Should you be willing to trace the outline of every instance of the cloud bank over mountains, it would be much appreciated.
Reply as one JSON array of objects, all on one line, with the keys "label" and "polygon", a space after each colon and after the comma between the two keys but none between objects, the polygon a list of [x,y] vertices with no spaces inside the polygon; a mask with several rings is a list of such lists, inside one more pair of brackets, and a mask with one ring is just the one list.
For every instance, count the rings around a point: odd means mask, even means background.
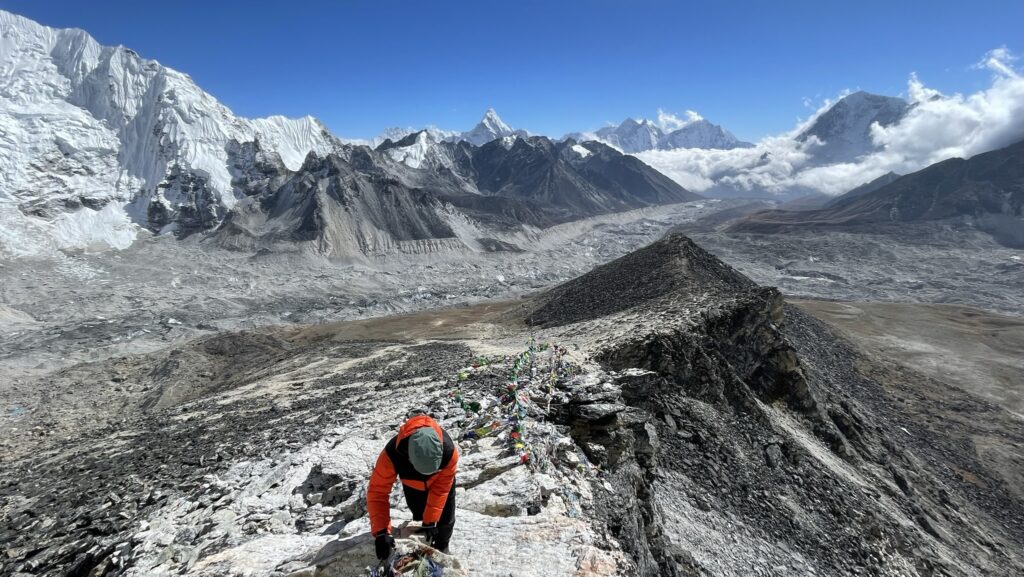
[{"label": "cloud bank over mountains", "polygon": [[657,112],[657,124],[664,132],[669,132],[683,128],[686,126],[704,119],[702,115],[692,110],[685,110],[683,118],[677,115],[659,108]]},{"label": "cloud bank over mountains", "polygon": [[[837,103],[828,100],[810,117],[785,134],[762,139],[754,147],[723,150],[695,149],[655,150],[640,152],[636,155],[692,191],[716,194],[821,192],[827,194],[839,194],[891,171],[904,174],[951,157],[967,157],[1024,140],[1024,78],[1014,64],[1016,58],[1005,47],[989,51],[978,65],[993,74],[989,86],[973,94],[944,94],[928,86],[913,73],[908,80],[907,98],[909,106],[900,120],[888,125],[872,124],[869,133],[873,150],[861,156],[837,162],[824,162],[815,156],[824,144],[814,137],[799,139]],[[659,111],[659,123],[686,121]]]}]

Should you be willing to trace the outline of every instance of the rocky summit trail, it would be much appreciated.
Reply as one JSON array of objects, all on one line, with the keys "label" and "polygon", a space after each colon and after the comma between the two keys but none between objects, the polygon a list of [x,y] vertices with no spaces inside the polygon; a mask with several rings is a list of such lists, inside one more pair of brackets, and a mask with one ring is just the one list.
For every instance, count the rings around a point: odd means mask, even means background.
[{"label": "rocky summit trail", "polygon": [[[1016,416],[965,391],[931,395],[939,386],[932,378],[867,353],[801,310],[786,304],[777,290],[759,287],[681,235],[672,235],[554,289],[520,301],[356,322],[218,334],[159,351],[70,367],[75,382],[95,382],[101,399],[117,397],[104,387],[123,388],[122,403],[80,403],[54,393],[52,402],[72,409],[46,413],[47,426],[62,433],[24,437],[4,455],[0,479],[0,572],[4,575],[187,575],[366,576],[376,564],[364,504],[369,472],[381,448],[410,413],[427,411],[454,434],[462,452],[456,488],[457,521],[449,555],[432,557],[450,575],[833,576],[1024,575],[1024,506],[1012,480],[1021,462],[1024,437]],[[411,517],[395,491],[392,514],[398,527]],[[399,551],[417,550],[402,534]],[[622,282],[642,273],[647,284]],[[984,438],[984,452],[970,440]],[[30,427],[36,414],[21,416]]]}]

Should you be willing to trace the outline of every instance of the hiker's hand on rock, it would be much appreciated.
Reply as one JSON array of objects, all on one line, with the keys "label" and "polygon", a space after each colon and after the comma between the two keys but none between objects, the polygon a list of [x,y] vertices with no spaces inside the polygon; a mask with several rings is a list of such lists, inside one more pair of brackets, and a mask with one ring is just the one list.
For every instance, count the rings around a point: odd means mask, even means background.
[{"label": "hiker's hand on rock", "polygon": [[437,528],[436,524],[425,524],[421,527],[424,534],[428,545],[433,545],[437,537]]},{"label": "hiker's hand on rock", "polygon": [[376,555],[379,560],[384,560],[390,557],[395,547],[395,541],[392,535],[386,531],[381,531],[376,537],[375,543]]}]

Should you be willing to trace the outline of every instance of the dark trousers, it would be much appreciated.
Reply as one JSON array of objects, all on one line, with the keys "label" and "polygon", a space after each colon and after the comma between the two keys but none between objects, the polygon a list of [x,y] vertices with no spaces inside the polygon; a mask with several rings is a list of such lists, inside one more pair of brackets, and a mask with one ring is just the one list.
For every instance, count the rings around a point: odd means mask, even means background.
[{"label": "dark trousers", "polygon": [[[454,529],[455,517],[455,497],[456,489],[454,483],[449,493],[437,525],[437,537],[434,544],[435,548],[442,551],[447,550]],[[407,504],[411,511],[415,521],[422,521],[427,502],[428,492],[413,489],[403,484],[402,486]]]}]

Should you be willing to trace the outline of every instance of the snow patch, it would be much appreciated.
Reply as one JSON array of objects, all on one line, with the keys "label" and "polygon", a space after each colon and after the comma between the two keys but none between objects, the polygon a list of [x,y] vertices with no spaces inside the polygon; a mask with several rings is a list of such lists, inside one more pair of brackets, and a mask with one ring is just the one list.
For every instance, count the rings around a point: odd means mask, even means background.
[{"label": "snow patch", "polygon": [[593,153],[585,147],[578,144],[572,145],[572,150],[578,154],[583,158],[586,158]]}]

